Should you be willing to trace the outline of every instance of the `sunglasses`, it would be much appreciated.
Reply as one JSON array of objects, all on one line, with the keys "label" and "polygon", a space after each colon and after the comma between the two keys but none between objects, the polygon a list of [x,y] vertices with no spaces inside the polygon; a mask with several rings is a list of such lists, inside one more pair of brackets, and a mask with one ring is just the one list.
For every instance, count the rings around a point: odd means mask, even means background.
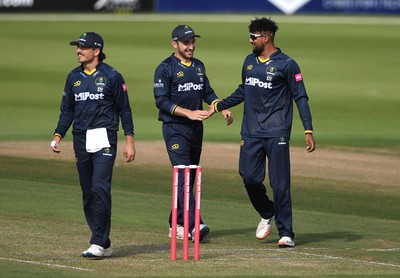
[{"label": "sunglasses", "polygon": [[273,34],[267,34],[261,35],[263,34],[258,34],[250,33],[250,39],[253,41],[257,39],[259,37],[264,37],[271,36],[272,38]]}]

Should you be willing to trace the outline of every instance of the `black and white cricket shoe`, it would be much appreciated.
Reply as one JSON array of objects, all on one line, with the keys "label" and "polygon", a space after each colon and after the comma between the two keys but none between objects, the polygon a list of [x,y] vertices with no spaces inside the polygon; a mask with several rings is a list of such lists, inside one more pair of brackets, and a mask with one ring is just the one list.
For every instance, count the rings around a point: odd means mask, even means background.
[{"label": "black and white cricket shoe", "polygon": [[[200,241],[201,243],[204,239],[209,233],[209,227],[205,224],[200,224]],[[195,229],[193,229],[192,232],[192,237],[194,243],[195,237]]]}]

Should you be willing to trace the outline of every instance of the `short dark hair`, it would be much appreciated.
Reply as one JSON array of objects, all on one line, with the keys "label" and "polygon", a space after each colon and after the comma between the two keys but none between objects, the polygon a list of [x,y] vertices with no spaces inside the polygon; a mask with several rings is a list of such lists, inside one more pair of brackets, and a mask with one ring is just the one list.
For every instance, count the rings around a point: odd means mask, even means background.
[{"label": "short dark hair", "polygon": [[273,35],[275,35],[276,31],[279,29],[276,23],[270,18],[263,17],[261,18],[255,18],[255,20],[251,20],[251,22],[249,26],[248,26],[250,34],[251,33],[261,32],[265,32],[267,31],[272,32]]}]

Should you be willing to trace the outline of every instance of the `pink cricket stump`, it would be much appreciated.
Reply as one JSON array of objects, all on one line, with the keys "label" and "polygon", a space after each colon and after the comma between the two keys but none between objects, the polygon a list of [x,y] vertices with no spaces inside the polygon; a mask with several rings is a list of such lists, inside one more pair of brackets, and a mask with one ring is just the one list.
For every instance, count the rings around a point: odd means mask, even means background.
[{"label": "pink cricket stump", "polygon": [[189,219],[190,205],[190,186],[191,170],[195,170],[196,193],[195,198],[195,219],[194,227],[195,231],[194,238],[194,260],[199,260],[200,240],[200,212],[201,190],[201,182],[202,170],[201,166],[193,165],[186,166],[184,165],[173,166],[172,198],[171,235],[171,255],[170,253],[171,260],[176,260],[177,229],[178,207],[178,201],[179,171],[183,169],[184,178],[183,215],[183,223],[184,228],[183,243],[183,260],[188,260],[189,246],[189,230],[190,224]]},{"label": "pink cricket stump", "polygon": [[194,260],[199,260],[200,240],[200,210],[201,204],[200,206],[201,196],[201,190],[202,184],[201,180],[202,174],[202,170],[201,166],[198,166],[196,170],[196,196],[195,201],[196,199],[195,210],[195,235],[193,235],[195,240],[194,241]]},{"label": "pink cricket stump", "polygon": [[172,211],[171,232],[171,250],[170,259],[172,260],[176,260],[176,245],[177,225],[177,217],[178,211],[177,213],[178,203],[178,182],[179,170],[179,166],[174,166],[173,171],[172,193]]},{"label": "pink cricket stump", "polygon": [[190,167],[185,167],[184,174],[184,225],[184,229],[183,250],[183,260],[188,260],[188,245],[189,241],[188,237],[189,233],[189,224],[190,226],[189,219],[189,214],[190,206],[189,208],[190,199],[189,201],[190,195]]}]

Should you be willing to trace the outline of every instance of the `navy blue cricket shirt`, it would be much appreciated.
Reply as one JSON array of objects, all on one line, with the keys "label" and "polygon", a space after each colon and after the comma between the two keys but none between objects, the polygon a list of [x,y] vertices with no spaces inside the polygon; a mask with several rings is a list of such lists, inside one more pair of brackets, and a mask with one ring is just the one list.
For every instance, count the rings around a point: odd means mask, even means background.
[{"label": "navy blue cricket shirt", "polygon": [[241,133],[243,136],[264,138],[267,137],[283,137],[290,138],[293,115],[293,100],[295,101],[305,130],[313,130],[311,115],[308,103],[308,98],[299,66],[293,59],[286,55],[278,48],[276,52],[266,61],[260,61],[259,57],[253,53],[247,56],[244,61],[242,69],[242,82],[234,92],[228,97],[217,104],[218,111],[224,110],[236,105],[244,101],[244,112]]},{"label": "navy blue cricket shirt", "polygon": [[191,110],[203,110],[203,101],[210,105],[218,98],[211,86],[207,76],[204,64],[199,60],[195,58],[191,58],[192,65],[188,66],[183,63],[173,54],[167,58],[156,68],[154,76],[154,94],[156,105],[159,109],[159,120],[166,123],[188,123],[193,121],[188,118],[174,115],[174,109],[178,106]]},{"label": "navy blue cricket shirt", "polygon": [[74,69],[68,74],[63,94],[61,105],[61,112],[58,124],[55,132],[64,137],[67,131],[73,122],[72,134],[81,134],[85,132],[89,129],[100,128],[106,128],[112,131],[117,131],[119,127],[119,119],[121,119],[122,127],[124,130],[124,135],[134,135],[134,129],[131,110],[126,86],[122,75],[108,64],[100,62],[94,71],[90,73],[85,72],[82,65]]}]

